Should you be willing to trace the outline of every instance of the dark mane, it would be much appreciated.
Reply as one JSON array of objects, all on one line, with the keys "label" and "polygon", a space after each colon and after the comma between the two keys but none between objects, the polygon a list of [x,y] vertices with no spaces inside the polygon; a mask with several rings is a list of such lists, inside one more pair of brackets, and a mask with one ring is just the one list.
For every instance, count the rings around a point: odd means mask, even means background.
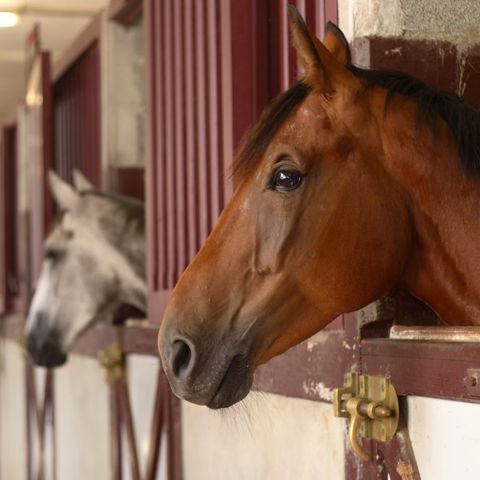
[{"label": "dark mane", "polygon": [[276,133],[289,116],[308,94],[311,88],[301,80],[289,89],[274,99],[263,112],[259,119],[252,127],[248,129],[243,139],[235,161],[233,165],[233,173],[235,174],[240,171],[248,171],[263,154]]},{"label": "dark mane", "polygon": [[[461,165],[466,172],[475,176],[480,176],[480,109],[467,103],[457,95],[440,91],[430,87],[422,81],[407,74],[395,71],[363,69],[350,64],[349,69],[354,75],[363,80],[370,86],[374,85],[385,88],[388,92],[385,108],[386,112],[391,100],[395,94],[403,95],[415,101],[418,106],[418,122],[428,122],[432,127],[433,133],[436,134],[438,117],[442,118],[448,126],[456,143]],[[301,80],[291,88],[279,96],[265,109],[257,123],[247,131],[237,155],[233,167],[234,174],[240,171],[248,171],[262,155],[278,130],[299,104],[306,98],[311,88]]]},{"label": "dark mane", "polygon": [[456,143],[461,164],[464,170],[471,175],[480,176],[480,109],[469,104],[457,95],[440,91],[430,87],[420,80],[401,72],[363,69],[355,66],[349,66],[350,71],[356,76],[364,80],[371,85],[375,85],[385,88],[388,93],[385,107],[386,111],[394,94],[401,94],[414,100],[418,106],[418,121],[430,123],[435,135],[437,131],[437,122],[439,116],[447,123]]}]

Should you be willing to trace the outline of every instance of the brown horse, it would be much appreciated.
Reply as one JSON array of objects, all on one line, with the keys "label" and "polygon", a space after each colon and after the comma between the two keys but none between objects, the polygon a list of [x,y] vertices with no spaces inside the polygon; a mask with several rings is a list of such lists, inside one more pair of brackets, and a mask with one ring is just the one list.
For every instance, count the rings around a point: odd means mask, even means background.
[{"label": "brown horse", "polygon": [[393,287],[401,286],[432,307],[448,324],[480,324],[480,185],[480,113],[457,98],[433,90],[417,80],[399,73],[363,70],[350,65],[348,45],[340,31],[330,24],[323,43],[310,33],[296,10],[290,8],[290,23],[294,45],[305,70],[305,78],[273,102],[244,141],[235,163],[236,191],[203,247],[180,279],[167,306],[159,338],[159,348],[165,370],[174,392],[184,399],[213,408],[226,407],[242,399],[249,392],[256,367],[317,332],[341,313],[354,311],[388,293]]}]

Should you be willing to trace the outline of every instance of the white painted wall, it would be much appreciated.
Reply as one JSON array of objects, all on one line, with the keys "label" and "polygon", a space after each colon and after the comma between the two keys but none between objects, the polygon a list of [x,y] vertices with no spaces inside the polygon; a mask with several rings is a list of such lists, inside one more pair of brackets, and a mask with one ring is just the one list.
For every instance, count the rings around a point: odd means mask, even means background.
[{"label": "white painted wall", "polygon": [[480,463],[480,456],[478,448],[480,444],[480,405],[467,403],[417,397],[409,397],[408,402],[409,419],[408,427],[422,480],[475,480],[479,479]]},{"label": "white painted wall", "polygon": [[0,338],[0,480],[22,480],[27,478],[26,455],[27,450],[26,431],[25,373],[23,356],[17,344],[12,341]]},{"label": "white painted wall", "polygon": [[[149,444],[152,425],[152,420],[159,364],[159,360],[153,357],[138,355],[129,355],[127,370],[132,413],[134,419],[135,431],[141,474],[144,475],[147,462]],[[161,440],[162,447],[158,465],[157,476],[157,480],[162,480],[166,479],[166,437]],[[125,467],[123,471],[125,479],[130,479],[130,473]]]},{"label": "white painted wall", "polygon": [[185,480],[342,480],[344,476],[344,421],[333,416],[331,405],[322,403],[284,397],[278,395],[253,393],[240,405],[226,411],[214,411],[184,402],[182,406],[184,462]]},{"label": "white painted wall", "polygon": [[68,362],[65,366],[58,369],[55,373],[56,443],[57,447],[57,479],[62,480],[111,479],[109,395],[108,387],[98,360],[70,354]]}]

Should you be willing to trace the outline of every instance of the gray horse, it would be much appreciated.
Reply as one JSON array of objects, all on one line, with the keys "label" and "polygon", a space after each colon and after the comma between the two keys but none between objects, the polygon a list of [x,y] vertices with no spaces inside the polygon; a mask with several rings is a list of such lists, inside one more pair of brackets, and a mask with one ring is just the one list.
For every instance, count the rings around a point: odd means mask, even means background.
[{"label": "gray horse", "polygon": [[130,305],[141,311],[146,311],[144,207],[142,203],[133,199],[97,191],[80,172],[75,172],[74,179],[75,188],[63,181],[55,173],[49,172],[49,186],[60,213],[57,223],[45,242],[42,269],[30,307],[26,328],[26,342],[28,351],[36,364],[49,367],[59,366],[66,361],[68,351],[77,337],[86,329],[97,321],[111,322],[120,305]]}]

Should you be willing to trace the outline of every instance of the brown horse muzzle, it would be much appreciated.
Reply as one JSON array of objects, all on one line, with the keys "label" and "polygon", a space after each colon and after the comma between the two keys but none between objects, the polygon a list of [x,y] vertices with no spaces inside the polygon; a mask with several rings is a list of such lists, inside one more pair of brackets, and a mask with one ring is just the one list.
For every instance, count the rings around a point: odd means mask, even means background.
[{"label": "brown horse muzzle", "polygon": [[249,392],[253,378],[250,369],[249,356],[243,343],[228,344],[220,341],[217,342],[211,338],[201,346],[191,337],[181,334],[173,328],[167,328],[162,329],[159,339],[159,348],[164,370],[174,393],[181,398],[197,404],[204,405],[215,409],[228,407],[244,398]]}]

